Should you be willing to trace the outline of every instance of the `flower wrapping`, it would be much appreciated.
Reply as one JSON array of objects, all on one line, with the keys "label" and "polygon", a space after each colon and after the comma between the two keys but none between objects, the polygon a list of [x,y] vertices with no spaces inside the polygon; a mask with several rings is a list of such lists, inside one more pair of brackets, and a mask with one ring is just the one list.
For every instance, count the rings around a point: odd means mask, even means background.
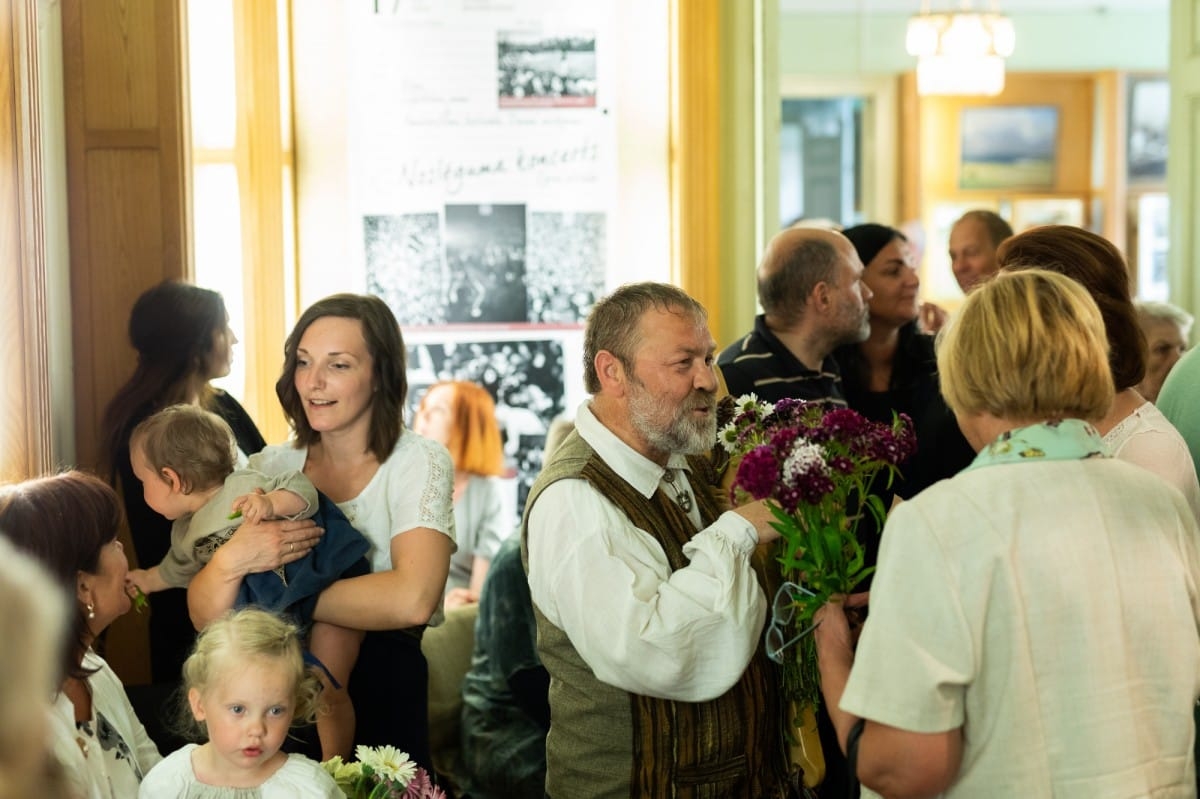
[{"label": "flower wrapping", "polygon": [[446,793],[434,785],[427,771],[412,761],[407,754],[391,746],[372,747],[358,746],[355,751],[356,761],[346,762],[340,757],[334,757],[320,764],[330,774],[348,799],[446,799]]},{"label": "flower wrapping", "polygon": [[887,510],[871,488],[878,476],[890,487],[901,464],[917,450],[911,419],[898,413],[890,425],[873,422],[850,409],[828,409],[823,404],[784,399],[771,405],[749,393],[735,400],[732,418],[718,433],[719,442],[737,466],[730,492],[734,505],[765,498],[776,520],[771,524],[781,534],[775,554],[783,582],[775,594],[766,635],[767,655],[783,665],[784,697],[802,707],[816,707],[820,694],[815,648],[811,635],[813,614],[833,596],[850,593],[875,567],[865,565],[863,547],[858,536],[858,522],[869,512],[881,525]]}]

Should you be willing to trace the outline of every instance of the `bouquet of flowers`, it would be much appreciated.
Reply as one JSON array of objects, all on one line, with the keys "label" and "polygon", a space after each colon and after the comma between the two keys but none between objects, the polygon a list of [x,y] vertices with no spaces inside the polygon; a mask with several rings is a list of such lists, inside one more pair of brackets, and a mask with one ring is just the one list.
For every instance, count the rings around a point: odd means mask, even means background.
[{"label": "bouquet of flowers", "polygon": [[356,761],[345,763],[339,755],[321,763],[348,799],[447,799],[444,791],[434,785],[427,771],[411,761],[407,754],[391,746],[372,747],[358,746],[355,751]]},{"label": "bouquet of flowers", "polygon": [[870,491],[875,477],[883,472],[889,488],[902,462],[915,452],[916,443],[910,418],[899,413],[890,426],[873,422],[848,409],[827,409],[821,404],[785,399],[771,405],[750,394],[737,398],[732,420],[718,432],[720,444],[735,459],[741,457],[731,489],[731,500],[736,504],[750,500],[767,499],[781,537],[776,555],[783,581],[775,595],[766,636],[767,655],[784,666],[784,695],[801,709],[815,707],[820,695],[815,647],[811,635],[813,614],[833,596],[850,593],[875,567],[865,567],[863,550],[857,535],[858,521],[869,512],[881,525],[886,512],[881,499]]}]

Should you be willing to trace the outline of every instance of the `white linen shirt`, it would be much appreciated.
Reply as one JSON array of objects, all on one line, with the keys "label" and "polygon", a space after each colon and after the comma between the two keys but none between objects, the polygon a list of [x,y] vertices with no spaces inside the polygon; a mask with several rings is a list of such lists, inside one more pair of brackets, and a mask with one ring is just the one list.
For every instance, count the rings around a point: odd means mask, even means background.
[{"label": "white linen shirt", "polygon": [[1200,691],[1200,654],[1197,527],[1181,495],[1146,470],[1113,458],[997,464],[962,473],[935,485],[894,509],[885,527],[868,616],[840,707],[849,713],[909,731],[932,734],[963,727],[964,748],[960,770],[945,797],[1048,799],[1096,799],[1100,797],[1195,797],[1192,708]]},{"label": "white linen shirt", "polygon": [[[562,479],[545,488],[528,518],[528,571],[532,601],[551,623],[563,630],[598,680],[632,693],[680,701],[708,701],[726,692],[742,676],[762,634],[767,602],[750,563],[758,539],[754,526],[737,513],[725,512],[712,525],[697,533],[682,549],[690,564],[673,572],[660,545],[649,533],[634,526],[625,513],[584,479]],[[659,487],[666,470],[633,450],[595,418],[586,401],[576,415],[576,430],[606,464],[649,500]],[[679,483],[687,469],[686,457],[677,454],[668,461]]]}]

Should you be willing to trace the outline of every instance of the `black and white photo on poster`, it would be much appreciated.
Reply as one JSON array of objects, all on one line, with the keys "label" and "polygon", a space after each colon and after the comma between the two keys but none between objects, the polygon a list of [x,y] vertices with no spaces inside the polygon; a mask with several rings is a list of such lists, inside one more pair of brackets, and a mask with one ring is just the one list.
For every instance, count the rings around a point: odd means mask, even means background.
[{"label": "black and white photo on poster", "polygon": [[529,488],[539,472],[546,433],[552,420],[575,408],[568,405],[566,354],[581,349],[581,336],[577,330],[547,338],[527,337],[482,341],[465,339],[445,331],[424,331],[415,335],[407,335],[409,392],[406,418],[410,419],[428,387],[441,380],[465,380],[474,382],[485,388],[496,402],[496,413],[502,436],[507,477],[512,479],[513,492],[509,499],[514,525],[518,522]]},{"label": "black and white photo on poster", "polygon": [[445,316],[447,323],[525,323],[528,316],[526,284],[526,225],[524,205],[476,204],[474,205],[445,205],[446,277]]},{"label": "black and white photo on poster", "polygon": [[394,215],[367,215],[363,219],[367,290],[385,300],[402,327],[445,324],[447,282],[445,278],[440,218],[436,211]]},{"label": "black and white photo on poster", "polygon": [[529,236],[527,274],[529,317],[530,323],[582,323],[603,291],[605,282],[607,234],[605,214],[582,212],[540,212],[530,211],[528,224]]},{"label": "black and white photo on poster", "polygon": [[536,31],[498,31],[496,41],[498,96],[500,108],[541,107],[594,107],[596,103],[597,71],[596,66],[596,36],[594,32],[555,35]]}]

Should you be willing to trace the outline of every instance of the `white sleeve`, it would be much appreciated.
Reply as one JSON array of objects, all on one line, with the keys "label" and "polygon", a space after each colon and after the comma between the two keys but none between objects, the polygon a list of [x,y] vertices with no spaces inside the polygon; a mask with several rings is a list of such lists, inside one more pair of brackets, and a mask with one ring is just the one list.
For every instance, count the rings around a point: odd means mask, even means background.
[{"label": "white sleeve", "polygon": [[479,481],[480,501],[477,510],[476,519],[479,525],[479,529],[475,537],[473,555],[490,561],[494,558],[502,543],[512,531],[512,519],[504,514],[499,478],[489,477]]},{"label": "white sleeve", "polygon": [[690,564],[672,573],[661,547],[650,534],[633,526],[626,515],[585,481],[565,478],[545,488],[528,519],[529,579],[532,600],[542,613],[565,633],[599,680],[630,692],[680,701],[707,701],[724,693],[740,678],[759,643],[766,612],[766,599],[750,563],[758,539],[753,526],[738,514],[727,512],[682,548]]},{"label": "white sleeve", "polygon": [[978,669],[971,632],[961,605],[963,588],[951,576],[955,572],[931,532],[928,519],[921,514],[913,501],[894,508],[882,537],[877,572],[871,588],[869,613],[855,655],[854,663],[839,706],[843,711],[905,730],[924,733],[943,732],[961,727],[965,720],[966,689]]},{"label": "white sleeve", "polygon": [[1159,475],[1169,484],[1183,494],[1195,519],[1200,523],[1200,482],[1197,477],[1197,471],[1186,443],[1175,430],[1148,429],[1128,438],[1115,453],[1118,458],[1141,466]]}]

